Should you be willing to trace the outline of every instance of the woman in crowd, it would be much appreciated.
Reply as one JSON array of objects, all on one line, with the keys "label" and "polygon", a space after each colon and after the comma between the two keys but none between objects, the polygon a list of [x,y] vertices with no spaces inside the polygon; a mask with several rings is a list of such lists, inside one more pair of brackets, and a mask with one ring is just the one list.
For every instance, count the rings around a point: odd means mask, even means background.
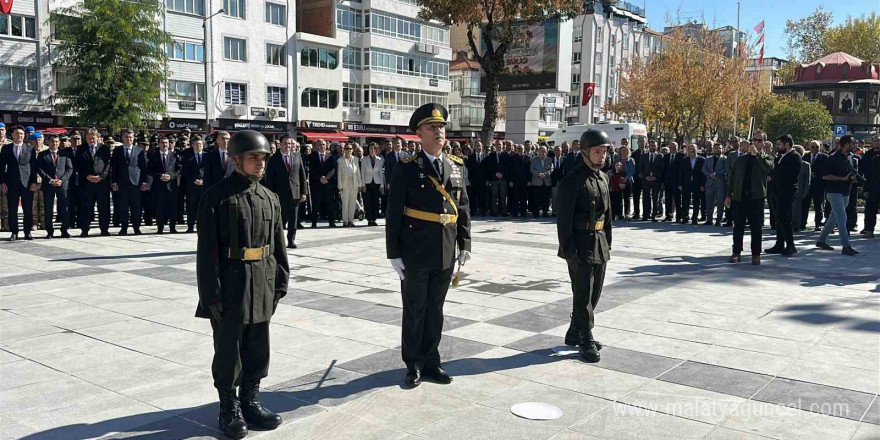
[{"label": "woman in crowd", "polygon": [[632,188],[634,180],[635,170],[635,161],[630,156],[630,151],[627,144],[623,144],[617,151],[617,155],[614,160],[614,163],[620,163],[626,178],[626,186],[623,191],[622,197],[625,205],[621,220],[629,220],[631,211],[632,195]]},{"label": "woman in crowd", "polygon": [[350,143],[346,143],[343,149],[343,155],[337,160],[337,183],[340,194],[342,209],[342,218],[343,226],[352,227],[354,226],[355,213],[357,204],[357,197],[359,190],[362,185],[360,171],[358,166],[358,162],[353,155],[353,145]]},{"label": "woman in crowd", "polygon": [[614,170],[610,174],[609,178],[610,194],[611,199],[613,220],[616,221],[621,220],[624,214],[623,199],[624,191],[628,185],[627,177],[624,168],[623,163],[618,161],[614,165]]}]

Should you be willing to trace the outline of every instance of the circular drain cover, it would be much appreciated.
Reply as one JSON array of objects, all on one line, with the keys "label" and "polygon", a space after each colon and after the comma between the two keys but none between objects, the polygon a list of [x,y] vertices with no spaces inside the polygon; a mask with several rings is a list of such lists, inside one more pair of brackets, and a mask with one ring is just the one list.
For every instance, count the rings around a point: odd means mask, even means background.
[{"label": "circular drain cover", "polygon": [[580,354],[577,347],[573,347],[562,345],[564,346],[555,346],[550,349],[555,353],[550,356],[567,356]]},{"label": "circular drain cover", "polygon": [[525,402],[513,405],[510,410],[514,414],[522,418],[533,420],[552,420],[560,418],[563,413],[561,409],[551,404],[540,402]]}]

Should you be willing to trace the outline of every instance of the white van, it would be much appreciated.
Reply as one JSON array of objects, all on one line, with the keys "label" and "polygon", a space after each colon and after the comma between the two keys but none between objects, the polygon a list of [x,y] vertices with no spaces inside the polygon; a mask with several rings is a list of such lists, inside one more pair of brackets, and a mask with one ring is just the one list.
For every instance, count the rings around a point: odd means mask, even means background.
[{"label": "white van", "polygon": [[560,145],[566,141],[570,144],[574,141],[580,139],[582,133],[589,129],[595,129],[604,131],[618,148],[621,143],[621,139],[625,138],[629,140],[630,149],[634,150],[638,149],[638,144],[639,138],[644,138],[647,142],[647,129],[645,125],[640,123],[627,123],[610,121],[612,122],[603,122],[598,124],[566,126],[556,131],[549,137],[548,142],[553,142],[553,145]]}]

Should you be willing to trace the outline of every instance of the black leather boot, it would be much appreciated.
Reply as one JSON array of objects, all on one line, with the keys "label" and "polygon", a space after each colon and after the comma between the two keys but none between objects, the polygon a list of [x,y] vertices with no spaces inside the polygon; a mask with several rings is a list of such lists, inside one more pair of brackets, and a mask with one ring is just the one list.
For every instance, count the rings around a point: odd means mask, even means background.
[{"label": "black leather boot", "polygon": [[237,399],[235,389],[228,389],[224,390],[218,390],[220,401],[220,413],[218,419],[218,423],[221,431],[228,437],[235,439],[241,439],[247,436],[248,429],[242,414],[241,408]]},{"label": "black leather boot", "polygon": [[600,358],[600,353],[592,337],[591,330],[587,329],[578,332],[579,338],[579,352],[584,361],[592,363],[599,362]]},{"label": "black leather boot", "polygon": [[267,430],[272,430],[278,427],[282,422],[281,416],[263,408],[260,402],[259,395],[259,382],[253,381],[245,381],[240,388],[240,401],[244,420],[249,424]]},{"label": "black leather boot", "polygon": [[[565,336],[565,340],[564,344],[568,346],[574,347],[579,345],[579,338],[578,333],[573,320],[572,320]],[[594,344],[595,344],[597,349],[600,350],[604,347],[599,341],[593,340]]]}]

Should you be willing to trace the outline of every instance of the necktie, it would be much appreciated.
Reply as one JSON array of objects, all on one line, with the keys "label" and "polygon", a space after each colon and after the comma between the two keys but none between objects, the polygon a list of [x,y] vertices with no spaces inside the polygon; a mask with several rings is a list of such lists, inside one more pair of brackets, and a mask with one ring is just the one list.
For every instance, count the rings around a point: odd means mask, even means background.
[{"label": "necktie", "polygon": [[443,180],[442,166],[439,158],[438,158],[434,160],[434,165],[438,175],[440,178],[440,180]]},{"label": "necktie", "polygon": [[200,153],[197,153],[196,156],[197,165],[201,166],[201,157]]},{"label": "necktie", "polygon": [[163,152],[162,157],[163,168],[167,168],[167,154]]},{"label": "necktie", "polygon": [[289,157],[288,155],[284,155],[284,160],[287,171],[290,172],[290,166]]},{"label": "necktie", "polygon": [[90,149],[90,154],[94,157],[96,153],[96,146],[94,145],[92,145]]},{"label": "necktie", "polygon": [[396,162],[399,162],[400,160],[400,156],[398,151],[397,153],[395,153],[396,158]]},{"label": "necktie", "polygon": [[57,153],[55,152],[54,151],[52,155],[53,157],[53,162],[57,167]]},{"label": "necktie", "polygon": [[129,161],[130,161],[130,151],[128,147],[127,147],[125,148],[124,148],[126,160]]},{"label": "necktie", "polygon": [[226,162],[225,153],[224,151],[220,151],[220,153],[221,163],[224,168],[226,167]]},{"label": "necktie", "polygon": [[19,159],[20,155],[20,146],[16,145],[14,147],[14,155],[17,160]]}]

